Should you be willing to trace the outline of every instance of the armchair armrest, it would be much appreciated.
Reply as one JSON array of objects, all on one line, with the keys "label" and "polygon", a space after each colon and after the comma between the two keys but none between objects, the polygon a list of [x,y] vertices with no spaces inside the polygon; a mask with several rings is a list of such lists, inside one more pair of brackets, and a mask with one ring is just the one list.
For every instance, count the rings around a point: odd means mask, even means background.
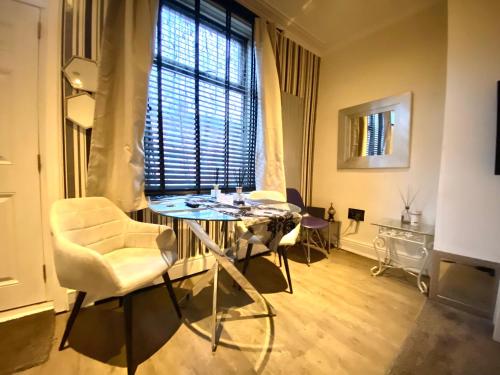
[{"label": "armchair armrest", "polygon": [[107,261],[100,253],[69,241],[61,236],[54,235],[53,239],[54,243],[54,259],[57,276],[61,286],[64,287],[101,295],[113,295],[120,287],[119,281],[113,270]]},{"label": "armchair armrest", "polygon": [[127,225],[125,236],[125,247],[157,248],[162,250],[177,251],[177,242],[175,233],[170,227],[163,225],[140,222],[130,219]]}]

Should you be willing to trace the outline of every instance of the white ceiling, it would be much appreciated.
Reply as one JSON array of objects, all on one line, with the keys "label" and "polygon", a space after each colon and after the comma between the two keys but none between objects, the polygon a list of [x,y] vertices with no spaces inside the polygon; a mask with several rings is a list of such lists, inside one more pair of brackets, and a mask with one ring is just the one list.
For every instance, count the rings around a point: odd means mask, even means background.
[{"label": "white ceiling", "polygon": [[283,27],[297,41],[320,55],[324,55],[352,41],[363,37],[398,21],[434,4],[441,0],[238,0],[261,16],[273,21],[279,26]]}]

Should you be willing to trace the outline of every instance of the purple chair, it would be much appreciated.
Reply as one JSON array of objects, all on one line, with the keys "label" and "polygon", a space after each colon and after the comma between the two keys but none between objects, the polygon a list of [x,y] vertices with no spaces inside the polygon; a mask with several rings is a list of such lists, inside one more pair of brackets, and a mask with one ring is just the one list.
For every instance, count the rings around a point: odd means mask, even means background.
[{"label": "purple chair", "polygon": [[310,266],[310,249],[311,245],[317,248],[326,249],[329,254],[330,247],[330,237],[327,242],[323,240],[319,232],[320,229],[328,228],[329,222],[317,216],[324,216],[325,211],[324,208],[314,207],[306,207],[300,194],[295,188],[287,188],[287,202],[295,205],[301,208],[302,219],[300,225],[304,229],[306,236],[306,243],[307,249],[306,258],[308,266]]}]

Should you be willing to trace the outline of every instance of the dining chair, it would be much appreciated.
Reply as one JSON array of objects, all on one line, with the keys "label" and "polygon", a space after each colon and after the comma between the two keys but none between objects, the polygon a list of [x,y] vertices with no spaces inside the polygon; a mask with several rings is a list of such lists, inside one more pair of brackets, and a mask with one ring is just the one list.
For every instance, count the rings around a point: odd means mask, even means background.
[{"label": "dining chair", "polygon": [[[277,251],[279,259],[279,265],[282,266],[282,258],[284,264],[290,292],[293,295],[293,290],[291,278],[288,261],[288,247],[295,245],[300,232],[300,225],[298,224],[293,230],[283,236],[280,241]],[[272,191],[259,190],[248,193],[248,198],[252,200],[271,200],[281,202],[286,202],[285,197],[280,192]],[[257,236],[252,236],[247,241],[247,246],[242,273],[245,274],[248,268],[254,245],[262,245],[262,243]],[[242,222],[237,222],[235,227],[238,238],[248,230]]]},{"label": "dining chair", "polygon": [[310,254],[311,242],[314,247],[326,249],[329,254],[330,243],[328,238],[328,247],[325,240],[324,242],[319,231],[329,226],[329,222],[318,216],[324,216],[325,208],[313,207],[306,207],[299,191],[293,188],[287,188],[287,202],[300,207],[302,216],[300,227],[304,230],[306,238],[306,250],[307,248],[306,257],[307,265],[310,266]]},{"label": "dining chair", "polygon": [[128,374],[134,374],[135,368],[132,346],[132,296],[142,288],[150,285],[161,275],[179,319],[181,314],[168,273],[169,268],[177,261],[176,236],[172,229],[167,226],[138,222],[131,219],[108,199],[101,197],[88,197],[84,198],[65,199],[57,201],[51,206],[50,223],[54,246],[54,259],[56,272],[60,285],[77,291],[76,300],[66,325],[59,349],[63,350],[77,316],[87,294],[95,298],[116,297],[123,297],[123,305],[125,320],[125,342]]}]

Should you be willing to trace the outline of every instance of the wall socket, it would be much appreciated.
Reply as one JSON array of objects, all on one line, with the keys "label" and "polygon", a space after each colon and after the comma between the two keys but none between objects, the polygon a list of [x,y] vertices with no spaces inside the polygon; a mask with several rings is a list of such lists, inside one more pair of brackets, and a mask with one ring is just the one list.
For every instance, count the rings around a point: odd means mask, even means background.
[{"label": "wall socket", "polygon": [[364,221],[364,217],[365,211],[360,209],[349,208],[348,211],[348,218],[355,221],[359,222],[360,221]]}]

